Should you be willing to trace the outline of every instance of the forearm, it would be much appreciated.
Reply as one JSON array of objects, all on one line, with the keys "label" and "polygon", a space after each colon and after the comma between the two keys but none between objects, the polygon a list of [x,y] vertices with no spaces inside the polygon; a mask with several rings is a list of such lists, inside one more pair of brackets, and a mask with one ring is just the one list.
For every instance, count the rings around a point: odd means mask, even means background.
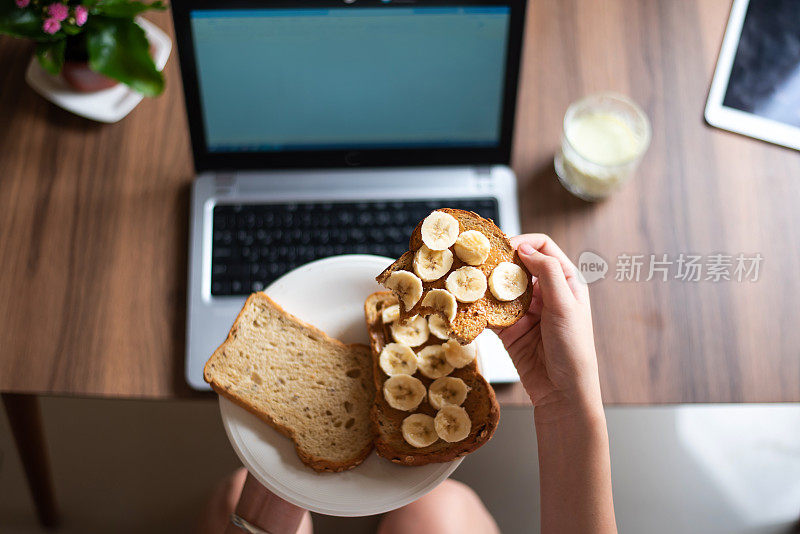
[{"label": "forearm", "polygon": [[[263,488],[260,484],[252,475],[248,473],[235,513],[242,518],[254,525],[273,534],[295,534],[302,520],[305,510],[287,502]],[[242,530],[229,522],[224,534],[242,534]]]},{"label": "forearm", "polygon": [[542,532],[546,534],[557,533],[563,534],[580,533],[606,534],[617,533],[613,505],[608,437],[606,422],[598,391],[580,400],[580,405],[559,417],[553,417],[549,406],[537,407],[535,413],[539,460]]}]

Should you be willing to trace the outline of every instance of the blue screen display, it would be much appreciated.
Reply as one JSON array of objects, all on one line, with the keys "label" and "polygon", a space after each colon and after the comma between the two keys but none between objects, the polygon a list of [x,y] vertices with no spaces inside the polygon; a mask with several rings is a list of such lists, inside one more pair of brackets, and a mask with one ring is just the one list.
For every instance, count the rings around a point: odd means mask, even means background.
[{"label": "blue screen display", "polygon": [[505,72],[506,47],[510,13],[508,7],[469,7],[286,9],[234,10],[196,10],[190,13],[207,148],[211,152],[228,152],[384,148],[495,147],[499,144]]}]

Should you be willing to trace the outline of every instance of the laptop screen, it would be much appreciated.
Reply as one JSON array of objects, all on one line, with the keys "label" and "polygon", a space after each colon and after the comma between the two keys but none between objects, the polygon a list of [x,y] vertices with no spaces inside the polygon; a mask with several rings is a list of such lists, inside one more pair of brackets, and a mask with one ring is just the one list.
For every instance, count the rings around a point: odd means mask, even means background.
[{"label": "laptop screen", "polygon": [[212,153],[414,148],[493,148],[500,143],[510,8],[501,5],[469,7],[350,7],[279,9],[191,10],[190,17],[206,149]]}]

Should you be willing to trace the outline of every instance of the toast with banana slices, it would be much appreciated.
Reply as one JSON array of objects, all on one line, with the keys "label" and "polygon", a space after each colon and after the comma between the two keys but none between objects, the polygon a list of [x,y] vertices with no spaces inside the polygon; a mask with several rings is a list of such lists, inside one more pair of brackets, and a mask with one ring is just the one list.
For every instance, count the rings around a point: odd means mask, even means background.
[{"label": "toast with banana slices", "polygon": [[409,249],[375,279],[398,297],[400,304],[400,317],[404,320],[417,315],[426,316],[437,314],[446,321],[450,338],[464,345],[471,343],[486,327],[504,328],[513,324],[523,316],[529,308],[532,296],[531,277],[505,234],[490,220],[464,210],[442,208],[434,211],[416,226],[410,238]]},{"label": "toast with banana slices", "polygon": [[370,411],[374,398],[372,360],[369,347],[357,344],[347,345],[289,314],[265,294],[260,292],[251,294],[235,321],[226,340],[209,359],[204,368],[204,378],[216,392],[251,412],[292,440],[302,462],[317,471],[342,471],[360,465],[373,449],[374,430],[370,418]]},{"label": "toast with banana slices", "polygon": [[499,406],[492,388],[478,371],[474,345],[463,346],[447,338],[449,330],[436,314],[426,318],[419,316],[410,321],[401,321],[398,298],[389,291],[370,294],[365,303],[365,314],[373,359],[372,366],[375,395],[370,415],[375,429],[375,447],[379,455],[396,463],[413,466],[452,461],[477,449],[491,438],[499,422]]}]

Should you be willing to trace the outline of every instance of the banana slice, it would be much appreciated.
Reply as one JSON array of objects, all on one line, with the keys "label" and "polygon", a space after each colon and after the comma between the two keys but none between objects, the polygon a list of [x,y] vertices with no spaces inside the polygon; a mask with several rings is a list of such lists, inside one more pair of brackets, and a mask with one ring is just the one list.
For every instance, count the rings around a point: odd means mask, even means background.
[{"label": "banana slice", "polygon": [[491,250],[491,245],[489,240],[482,232],[475,230],[471,230],[463,232],[459,235],[455,243],[454,249],[457,257],[465,263],[475,266],[483,264],[487,260]]},{"label": "banana slice", "polygon": [[414,447],[419,448],[429,446],[438,440],[438,436],[435,429],[434,418],[428,415],[417,413],[409,416],[404,419],[401,425],[402,434],[405,441]]},{"label": "banana slice", "polygon": [[450,327],[443,317],[438,314],[433,314],[428,317],[428,324],[430,333],[442,340],[449,340]]},{"label": "banana slice", "polygon": [[453,254],[449,249],[439,250],[432,250],[423,244],[415,253],[413,261],[413,267],[414,271],[422,281],[428,282],[437,280],[446,274],[452,266],[453,262]]},{"label": "banana slice", "polygon": [[521,267],[514,263],[508,262],[500,262],[493,270],[488,279],[488,285],[492,293],[498,300],[505,301],[511,301],[519,297],[526,291],[529,280],[527,274]]},{"label": "banana slice", "polygon": [[442,289],[431,289],[425,296],[422,302],[422,306],[433,308],[437,312],[442,313],[446,320],[450,323],[454,320],[457,310],[457,303],[455,298],[449,291]]},{"label": "banana slice", "polygon": [[471,421],[465,409],[459,406],[445,406],[438,411],[434,419],[434,424],[435,430],[438,436],[445,441],[450,442],[457,442],[466,438],[469,434],[471,430]]},{"label": "banana slice", "polygon": [[422,295],[422,281],[414,274],[408,271],[400,270],[391,274],[385,281],[384,286],[394,292],[403,304],[406,310],[410,310],[419,300]]},{"label": "banana slice", "polygon": [[471,303],[476,301],[483,297],[487,288],[487,281],[486,277],[481,270],[475,267],[465,266],[454,271],[446,278],[446,288],[459,302]]},{"label": "banana slice", "polygon": [[387,307],[382,310],[382,322],[385,324],[389,324],[395,322],[399,318],[400,310],[399,304],[395,304]]},{"label": "banana slice", "polygon": [[434,409],[438,410],[447,405],[460,406],[464,401],[470,389],[463,380],[459,378],[446,376],[437,379],[430,385],[428,395],[428,402]]},{"label": "banana slice", "polygon": [[379,356],[379,366],[387,375],[392,376],[402,374],[413,375],[417,368],[416,356],[413,350],[409,346],[398,343],[390,343],[385,345]]},{"label": "banana slice", "polygon": [[464,367],[473,361],[477,355],[477,345],[475,341],[467,345],[460,345],[456,340],[451,340],[443,344],[446,359],[449,364],[455,368],[460,368]]},{"label": "banana slice", "polygon": [[416,317],[405,322],[397,321],[391,324],[390,329],[395,342],[406,345],[410,347],[415,347],[421,345],[427,341],[429,337],[428,323],[424,317],[414,316]]},{"label": "banana slice", "polygon": [[444,250],[449,248],[455,243],[459,233],[459,223],[453,216],[441,211],[434,211],[423,220],[421,227],[421,235],[423,243],[431,250]]},{"label": "banana slice", "polygon": [[445,376],[453,371],[453,366],[447,362],[443,346],[441,345],[430,345],[420,350],[417,356],[417,367],[421,374],[428,378],[435,379]]},{"label": "banana slice", "polygon": [[384,382],[383,389],[384,398],[391,407],[399,410],[408,411],[416,409],[426,395],[426,388],[420,380],[414,377],[403,374],[399,374],[389,378]]}]

